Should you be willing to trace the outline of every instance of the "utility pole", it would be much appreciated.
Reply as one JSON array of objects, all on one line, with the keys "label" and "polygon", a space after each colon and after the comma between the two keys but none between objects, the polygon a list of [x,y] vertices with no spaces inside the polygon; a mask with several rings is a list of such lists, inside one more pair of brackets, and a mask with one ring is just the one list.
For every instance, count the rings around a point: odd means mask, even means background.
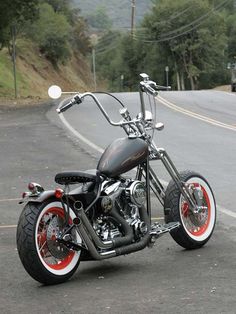
[{"label": "utility pole", "polygon": [[169,74],[168,76],[169,72],[169,67],[167,66],[165,67],[166,77],[166,85],[168,88],[169,84]]},{"label": "utility pole", "polygon": [[[232,92],[236,92],[236,62],[234,63],[228,63],[227,69],[230,70],[231,70],[231,90]],[[234,59],[236,59],[236,56],[234,56]]]},{"label": "utility pole", "polygon": [[132,39],[134,38],[134,34],[135,22],[135,12],[136,4],[136,0],[131,0],[131,35]]},{"label": "utility pole", "polygon": [[95,47],[93,47],[92,50],[92,57],[93,63],[92,61],[93,67],[93,74],[94,82],[94,86],[95,92],[97,88],[96,79],[96,69],[95,54]]},{"label": "utility pole", "polygon": [[16,39],[16,27],[14,24],[12,27],[12,38],[13,46],[12,57],[13,67],[14,83],[15,98],[17,98],[17,89],[16,72],[16,47],[15,43]]},{"label": "utility pole", "polygon": [[95,92],[97,88],[96,73],[96,61],[95,50],[95,46],[96,46],[98,42],[98,38],[96,34],[92,34],[90,37],[90,39],[92,46],[92,64],[93,72],[94,86]]}]

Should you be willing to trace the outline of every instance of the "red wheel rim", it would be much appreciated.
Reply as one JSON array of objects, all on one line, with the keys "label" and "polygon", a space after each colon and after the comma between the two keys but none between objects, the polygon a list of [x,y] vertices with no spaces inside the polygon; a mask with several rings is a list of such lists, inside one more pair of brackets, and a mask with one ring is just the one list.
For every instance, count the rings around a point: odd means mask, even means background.
[{"label": "red wheel rim", "polygon": [[207,209],[207,213],[205,209],[204,212],[197,215],[202,215],[207,214],[207,215],[203,224],[199,226],[192,224],[190,228],[189,221],[187,224],[186,222],[190,220],[190,212],[188,203],[185,201],[182,203],[181,208],[181,214],[183,218],[183,222],[185,222],[185,226],[190,234],[191,234],[198,237],[198,236],[202,236],[205,233],[209,226],[211,218],[211,205],[210,200],[208,194],[203,186],[198,183],[190,183],[192,184],[196,187],[200,187],[203,193],[203,197],[205,201]]},{"label": "red wheel rim", "polygon": [[[68,250],[68,255],[61,259],[51,256],[53,259],[54,257],[54,263],[49,262],[45,259],[49,258],[50,250],[49,252],[47,241],[47,231],[45,227],[45,222],[42,220],[44,220],[46,216],[53,215],[58,216],[56,217],[64,218],[64,211],[62,208],[58,207],[51,207],[45,212],[41,218],[37,232],[37,241],[39,249],[39,253],[44,261],[47,265],[49,267],[52,269],[57,270],[61,270],[67,267],[71,262],[75,254],[75,252],[71,250]],[[56,240],[56,236],[54,235],[53,234],[50,240],[54,241]],[[69,220],[69,224],[72,224],[72,220],[70,216]]]}]

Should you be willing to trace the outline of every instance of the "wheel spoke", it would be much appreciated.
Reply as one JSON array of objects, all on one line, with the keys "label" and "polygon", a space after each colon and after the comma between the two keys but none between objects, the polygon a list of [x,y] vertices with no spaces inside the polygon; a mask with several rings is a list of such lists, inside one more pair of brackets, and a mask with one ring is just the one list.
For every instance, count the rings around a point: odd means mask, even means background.
[{"label": "wheel spoke", "polygon": [[187,186],[189,186],[190,193],[194,195],[194,189],[196,189],[202,193],[201,197],[203,210],[198,213],[195,214],[190,212],[188,203],[185,201],[183,196],[181,194],[181,214],[183,223],[185,227],[191,234],[196,235],[200,235],[204,233],[208,226],[210,218],[210,207],[209,198],[203,186],[202,186],[198,183],[191,183]]},{"label": "wheel spoke", "polygon": [[[49,267],[53,269],[57,269],[65,267],[70,263],[76,253],[57,241],[59,234],[64,232],[65,227],[64,224],[65,219],[64,215],[64,210],[61,208],[52,208],[47,211],[44,214],[41,218],[38,227],[38,232],[37,241],[39,247],[38,250],[40,255],[43,260]],[[70,217],[70,224],[72,221]]]},{"label": "wheel spoke", "polygon": [[46,239],[45,241],[42,245],[39,250],[41,252],[45,245],[46,245],[47,241]]}]

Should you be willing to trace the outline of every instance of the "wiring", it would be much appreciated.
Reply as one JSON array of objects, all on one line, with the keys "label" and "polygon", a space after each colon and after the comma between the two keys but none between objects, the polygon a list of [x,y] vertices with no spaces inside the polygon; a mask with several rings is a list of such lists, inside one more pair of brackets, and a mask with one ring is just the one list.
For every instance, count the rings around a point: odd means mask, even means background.
[{"label": "wiring", "polygon": [[102,91],[96,91],[92,93],[103,94],[104,94],[109,96],[113,98],[118,102],[120,103],[123,108],[125,107],[123,103],[122,104],[121,99],[120,101],[117,97],[110,93]]},{"label": "wiring", "polygon": [[[220,9],[226,5],[230,0],[225,0],[219,4],[211,10],[209,11],[192,22],[177,29],[163,34],[158,38],[154,40],[150,39],[150,40],[143,39],[143,37],[135,34],[133,39],[141,41],[145,43],[157,43],[165,41],[168,41],[184,35],[188,33],[197,28],[204,23],[207,18],[216,11]],[[178,32],[182,31],[181,32],[181,33]]]},{"label": "wiring", "polygon": [[106,47],[102,48],[104,49],[98,50],[94,50],[96,51],[96,55],[101,55],[108,52],[113,50],[117,48],[118,48],[119,44],[120,43],[112,43],[110,46]]}]

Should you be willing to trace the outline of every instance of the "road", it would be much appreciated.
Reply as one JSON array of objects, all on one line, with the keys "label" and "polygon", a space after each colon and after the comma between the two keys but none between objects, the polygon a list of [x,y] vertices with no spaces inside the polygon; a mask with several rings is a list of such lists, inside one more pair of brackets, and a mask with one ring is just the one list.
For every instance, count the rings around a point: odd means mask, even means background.
[{"label": "road", "polygon": [[[109,127],[107,123],[91,103],[86,103],[65,113],[64,117],[75,131],[86,138],[87,144],[70,132],[64,130],[62,121],[56,116],[55,109],[46,106],[13,110],[0,109],[0,141],[1,145],[0,166],[1,175],[0,186],[0,279],[0,313],[7,313],[172,313],[235,313],[236,305],[236,272],[236,221],[232,214],[236,213],[234,202],[236,169],[235,164],[236,143],[235,131],[203,121],[169,107],[164,103],[158,103],[158,117],[165,125],[165,130],[157,134],[156,143],[161,147],[165,147],[179,169],[194,169],[205,175],[214,189],[217,202],[220,206],[217,225],[212,239],[203,249],[195,251],[184,251],[168,236],[162,237],[151,251],[146,249],[138,253],[101,262],[83,262],[77,272],[69,282],[55,287],[44,287],[32,280],[25,272],[18,258],[15,242],[15,228],[21,209],[16,200],[30,180],[38,181],[48,188],[54,187],[53,176],[58,172],[68,169],[86,169],[95,167],[100,154],[88,144],[92,142],[102,149],[117,136],[122,136],[122,130]],[[182,93],[168,92],[160,95],[165,99],[184,109],[226,124],[232,126],[236,123],[236,116],[234,109],[236,99],[233,94],[210,92]],[[136,113],[138,94],[121,94],[131,112]],[[163,180],[168,181],[168,177],[159,163],[153,165]],[[106,102],[107,111],[112,114],[114,120],[120,118],[114,112],[113,102]],[[223,213],[223,209],[228,210],[227,214]]]},{"label": "road", "polygon": [[[235,190],[232,182],[235,182],[236,168],[235,158],[236,154],[236,96],[233,94],[215,91],[196,91],[194,92],[166,92],[161,94],[161,102],[158,101],[157,111],[158,121],[165,123],[165,129],[161,132],[156,132],[155,137],[155,141],[159,147],[164,147],[180,170],[191,169],[203,174],[210,182],[215,192],[217,203],[222,207],[231,210],[236,214],[235,202],[232,196]],[[122,128],[110,126],[93,103],[90,101],[85,101],[82,105],[73,108],[64,114],[64,118],[70,125],[75,130],[89,141],[104,149],[112,140],[119,136],[125,136]],[[138,94],[121,94],[120,97],[125,103],[131,113],[136,114],[139,109]],[[100,101],[105,104],[105,108],[114,121],[119,121],[120,117],[117,113],[120,106],[111,101],[108,101],[108,96],[99,96]],[[154,162],[154,167],[161,177],[168,182],[169,178],[163,170],[159,162]],[[85,149],[91,148],[85,144]],[[170,103],[163,102],[163,98]],[[173,107],[174,104],[179,107]],[[99,151],[97,157],[101,154]],[[172,101],[172,107],[170,107]]]}]

